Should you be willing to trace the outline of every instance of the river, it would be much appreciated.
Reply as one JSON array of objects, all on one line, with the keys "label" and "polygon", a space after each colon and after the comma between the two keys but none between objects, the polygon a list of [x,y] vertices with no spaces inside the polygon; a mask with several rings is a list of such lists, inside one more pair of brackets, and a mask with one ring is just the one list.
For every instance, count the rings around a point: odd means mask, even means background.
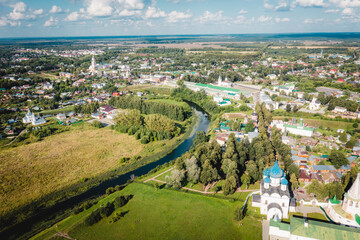
[{"label": "river", "polygon": [[0,234],[0,239],[21,239],[30,232],[38,224],[44,221],[51,221],[58,215],[86,200],[100,196],[104,194],[107,188],[125,184],[129,179],[130,181],[132,175],[137,176],[142,176],[158,166],[171,161],[179,157],[184,153],[190,150],[196,131],[203,131],[207,132],[210,123],[207,114],[201,109],[195,105],[191,104],[196,114],[199,118],[198,122],[189,137],[182,142],[175,150],[156,161],[145,165],[127,173],[104,181],[98,185],[93,187],[78,195],[70,198],[38,212],[30,218],[22,222],[15,225],[1,233]]}]

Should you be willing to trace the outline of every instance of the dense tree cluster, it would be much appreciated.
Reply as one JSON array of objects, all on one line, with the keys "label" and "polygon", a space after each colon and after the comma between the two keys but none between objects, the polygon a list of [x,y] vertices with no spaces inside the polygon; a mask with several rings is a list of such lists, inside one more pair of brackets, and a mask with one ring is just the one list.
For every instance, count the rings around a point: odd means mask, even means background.
[{"label": "dense tree cluster", "polygon": [[[259,105],[256,107],[259,118],[259,126],[260,136],[252,140],[251,144],[247,139],[239,141],[235,138],[234,134],[230,134],[224,151],[215,141],[209,142],[205,141],[204,133],[199,134],[195,147],[187,154],[176,161],[177,170],[176,175],[176,180],[169,177],[169,184],[179,186],[179,184],[187,182],[194,183],[199,182],[205,185],[221,179],[224,179],[223,188],[224,194],[233,194],[242,183],[246,186],[261,179],[264,169],[274,164],[276,157],[284,166],[288,177],[294,188],[297,187],[299,174],[299,170],[297,166],[292,164],[289,147],[282,143],[279,130],[275,129],[272,130],[271,141],[268,135],[267,126],[272,120],[271,113],[266,109],[264,105]],[[183,175],[181,171],[185,171]]]},{"label": "dense tree cluster", "polygon": [[83,105],[75,105],[74,107],[74,111],[77,113],[87,114],[91,114],[97,111],[99,107],[99,103],[97,102],[93,102],[95,103],[90,103]]},{"label": "dense tree cluster", "polygon": [[215,114],[220,112],[220,109],[216,103],[208,96],[207,95],[204,90],[201,90],[197,92],[195,92],[185,87],[180,87],[176,89],[175,88],[171,95],[173,97],[178,98],[195,103],[201,107],[207,112],[211,114]]},{"label": "dense tree cluster", "polygon": [[140,139],[142,144],[146,144],[150,142],[159,140],[170,139],[177,136],[181,133],[181,128],[177,126],[172,120],[162,115],[156,114],[148,115],[144,117],[141,115],[139,110],[133,109],[126,112],[119,113],[115,119],[116,125],[112,128],[122,133],[126,133],[130,135],[134,135],[136,139]]},{"label": "dense tree cluster", "polygon": [[135,109],[139,110],[143,114],[161,114],[167,117],[177,121],[184,121],[189,117],[191,113],[182,106],[180,106],[168,103],[158,102],[144,101],[141,99],[134,96],[128,95],[129,96],[113,97],[109,100],[109,104],[115,107],[125,109]]}]

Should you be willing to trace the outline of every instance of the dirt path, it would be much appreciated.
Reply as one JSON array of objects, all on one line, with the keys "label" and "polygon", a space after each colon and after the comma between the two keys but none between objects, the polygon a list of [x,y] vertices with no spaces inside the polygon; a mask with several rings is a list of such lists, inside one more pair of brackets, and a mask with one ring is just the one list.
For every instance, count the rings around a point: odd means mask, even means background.
[{"label": "dirt path", "polygon": [[12,141],[7,144],[6,145],[6,146],[10,145],[21,135],[25,132],[26,132],[26,129],[23,130],[19,133],[20,134],[16,136]]},{"label": "dirt path", "polygon": [[165,182],[158,180],[156,178],[174,169],[176,167],[173,167],[157,175],[152,178],[145,180],[144,183],[145,183],[152,180],[165,183]]}]

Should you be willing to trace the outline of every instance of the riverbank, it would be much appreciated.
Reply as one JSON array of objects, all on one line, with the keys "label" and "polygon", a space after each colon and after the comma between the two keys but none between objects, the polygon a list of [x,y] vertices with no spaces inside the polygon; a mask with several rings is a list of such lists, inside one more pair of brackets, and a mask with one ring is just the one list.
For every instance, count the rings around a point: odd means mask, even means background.
[{"label": "riverbank", "polygon": [[[124,183],[130,179],[130,177],[123,173],[128,173],[133,170],[145,165],[150,162],[154,162],[163,156],[174,155],[173,150],[178,148],[185,141],[187,145],[189,145],[188,141],[189,137],[192,145],[193,130],[199,119],[199,114],[196,114],[197,117],[194,116],[191,124],[186,131],[184,135],[178,138],[172,145],[167,147],[161,151],[143,158],[130,165],[126,165],[106,173],[104,173],[95,178],[89,180],[64,189],[56,194],[43,198],[40,202],[51,203],[47,205],[40,205],[41,207],[35,211],[38,214],[34,217],[35,219],[27,217],[27,220],[22,222],[19,226],[15,226],[1,234],[0,235],[4,234],[7,236],[11,236],[18,239],[20,236],[24,239],[47,227],[51,224],[62,219],[70,214],[69,209],[78,203],[92,197],[104,194],[107,187],[113,186]],[[57,211],[58,205],[61,205],[61,212],[59,211],[53,215],[51,220],[47,219],[45,221],[39,219],[38,215],[47,215],[46,211]],[[27,234],[20,234],[15,230],[22,227],[28,228],[23,232]],[[115,179],[120,175],[121,176],[121,180],[118,184]],[[39,202],[33,202],[31,206],[38,207]],[[25,225],[25,223],[36,224],[30,227]],[[53,199],[54,195],[59,196],[55,202]],[[27,209],[28,207],[18,211],[20,214],[22,210]],[[15,237],[11,234],[16,234]],[[191,146],[185,146],[189,148]],[[78,191],[80,189],[82,193]]]}]

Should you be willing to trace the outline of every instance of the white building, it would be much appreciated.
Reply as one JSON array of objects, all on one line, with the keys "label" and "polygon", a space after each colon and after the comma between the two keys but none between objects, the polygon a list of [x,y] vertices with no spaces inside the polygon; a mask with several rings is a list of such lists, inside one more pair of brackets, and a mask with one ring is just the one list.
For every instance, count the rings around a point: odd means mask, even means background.
[{"label": "white building", "polygon": [[259,95],[259,97],[260,103],[264,103],[267,109],[271,111],[274,110],[278,109],[279,107],[279,103],[274,101],[263,91],[261,91]]},{"label": "white building", "polygon": [[91,75],[95,75],[97,73],[96,64],[95,58],[96,57],[92,56],[92,60],[91,64],[89,68],[89,71]]},{"label": "white building", "polygon": [[344,201],[335,201],[337,199],[329,200],[328,205],[326,208],[326,212],[333,221],[345,225],[352,226],[360,228],[360,173],[358,173],[357,177],[350,189],[344,195]]},{"label": "white building", "polygon": [[313,98],[309,106],[309,109],[312,110],[316,110],[320,109],[321,105],[321,103],[315,98]]},{"label": "white building", "polygon": [[303,119],[300,119],[300,123],[291,125],[290,124],[286,124],[282,121],[274,120],[271,124],[272,127],[276,126],[275,127],[282,131],[282,133],[288,132],[295,135],[310,137],[313,135],[314,131],[314,129],[310,127],[307,127],[303,125]]},{"label": "white building", "polygon": [[336,106],[334,110],[333,111],[333,112],[338,113],[346,113],[347,111],[347,109],[343,107]]},{"label": "white building", "polygon": [[296,205],[295,200],[290,198],[290,193],[288,187],[288,182],[285,175],[283,170],[279,166],[277,160],[276,160],[273,166],[268,169],[265,169],[263,173],[263,179],[261,180],[260,191],[260,195],[253,195],[252,206],[256,207],[260,207],[261,214],[266,214],[268,220],[273,218],[281,220],[283,218],[289,218],[289,211],[295,211],[295,207]]},{"label": "white building", "polygon": [[32,123],[34,125],[38,125],[46,123],[46,121],[43,117],[37,116],[29,110],[23,119],[23,123]]}]

